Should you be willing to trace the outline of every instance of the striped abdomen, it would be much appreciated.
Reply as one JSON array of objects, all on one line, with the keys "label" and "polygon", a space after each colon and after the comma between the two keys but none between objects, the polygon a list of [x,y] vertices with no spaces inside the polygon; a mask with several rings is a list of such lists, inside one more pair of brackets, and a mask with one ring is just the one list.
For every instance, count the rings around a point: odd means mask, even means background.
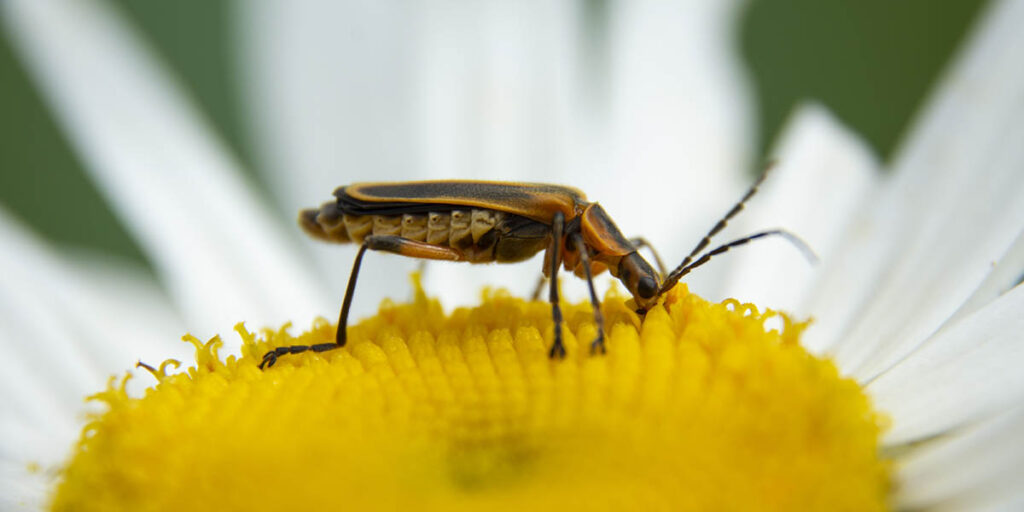
[{"label": "striped abdomen", "polygon": [[520,261],[543,249],[546,242],[540,244],[547,234],[546,225],[515,215],[489,209],[471,208],[398,215],[359,215],[342,212],[335,202],[325,203],[320,209],[310,209],[300,212],[300,223],[306,232],[315,238],[338,243],[361,243],[367,235],[390,235],[425,243],[449,247],[462,251],[466,261],[475,262],[506,261]]}]

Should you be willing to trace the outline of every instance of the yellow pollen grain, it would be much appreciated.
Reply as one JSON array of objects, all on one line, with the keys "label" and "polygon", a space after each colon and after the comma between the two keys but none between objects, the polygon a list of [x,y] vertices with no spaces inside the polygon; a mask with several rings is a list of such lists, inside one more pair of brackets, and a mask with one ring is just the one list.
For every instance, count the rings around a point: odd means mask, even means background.
[{"label": "yellow pollen grain", "polygon": [[[195,365],[181,372],[171,360],[152,371],[158,382],[138,398],[126,394],[123,379],[92,398],[106,402],[107,410],[90,419],[52,497],[52,510],[542,510],[886,510],[890,464],[879,456],[879,438],[884,422],[855,381],[841,377],[832,363],[809,355],[798,343],[805,324],[734,301],[714,305],[692,294],[681,284],[641,320],[618,295],[611,293],[602,306],[607,323],[607,356],[589,356],[589,344],[596,332],[589,304],[564,305],[567,359],[547,358],[552,335],[550,305],[485,291],[482,305],[446,313],[417,287],[417,297],[411,304],[383,304],[378,314],[351,328],[347,348],[316,354],[287,355],[265,372],[256,367],[264,352],[278,346],[333,341],[334,327],[322,319],[297,337],[286,328],[253,333],[238,325],[243,357],[219,357],[220,338],[204,343],[186,336],[196,347]],[[782,319],[782,333],[764,326],[769,318]]]}]

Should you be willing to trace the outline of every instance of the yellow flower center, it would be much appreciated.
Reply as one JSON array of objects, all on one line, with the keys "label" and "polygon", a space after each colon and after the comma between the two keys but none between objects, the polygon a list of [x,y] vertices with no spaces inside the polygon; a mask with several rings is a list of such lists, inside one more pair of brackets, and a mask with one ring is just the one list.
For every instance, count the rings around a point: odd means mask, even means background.
[{"label": "yellow flower center", "polygon": [[[437,300],[427,299],[417,285],[417,299],[408,304],[383,304],[378,315],[351,328],[345,349],[285,356],[265,372],[256,365],[271,347],[333,341],[334,326],[319,320],[310,331],[294,337],[285,328],[252,334],[239,325],[243,357],[218,357],[219,337],[205,344],[186,336],[197,347],[196,364],[185,372],[166,374],[166,363],[155,374],[159,381],[140,398],[129,397],[121,384],[95,396],[110,405],[88,425],[53,497],[54,510],[330,510],[401,509],[535,511],[545,509],[756,510],[881,510],[887,508],[890,464],[879,456],[878,440],[884,421],[855,382],[841,377],[832,363],[809,355],[797,342],[805,324],[733,300],[713,305],[679,286],[642,320],[613,292],[602,305],[608,327],[607,356],[591,356],[587,349],[596,332],[589,304],[565,305],[567,359],[548,359],[553,327],[549,305],[485,291],[483,305],[445,315]],[[764,325],[773,317],[782,331]]]}]

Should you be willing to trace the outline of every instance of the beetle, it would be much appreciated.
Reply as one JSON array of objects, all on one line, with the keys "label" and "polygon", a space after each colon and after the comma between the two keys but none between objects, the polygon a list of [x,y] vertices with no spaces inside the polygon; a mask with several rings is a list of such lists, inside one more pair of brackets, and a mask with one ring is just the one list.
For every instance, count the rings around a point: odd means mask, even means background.
[{"label": "beetle", "polygon": [[[626,286],[642,315],[681,278],[719,253],[760,238],[779,234],[814,256],[800,239],[785,231],[777,229],[754,233],[701,254],[711,240],[740,211],[757,190],[767,173],[763,173],[734,207],[703,237],[689,255],[667,276],[658,255],[643,238],[627,239],[599,204],[588,200],[578,188],[547,184],[457,180],[353,184],[336,188],[334,201],[300,212],[299,224],[308,235],[327,242],[359,244],[341,308],[335,343],[279,347],[266,353],[258,367],[272,366],[281,355],[310,351],[321,352],[345,346],[348,315],[363,256],[368,249],[417,258],[478,263],[517,263],[545,250],[543,274],[549,281],[549,297],[554,327],[550,358],[565,357],[557,280],[559,266],[587,280],[598,334],[590,346],[592,353],[604,353],[604,324],[592,277],[606,270]],[[653,252],[660,271],[656,271],[637,251],[645,246]]]}]

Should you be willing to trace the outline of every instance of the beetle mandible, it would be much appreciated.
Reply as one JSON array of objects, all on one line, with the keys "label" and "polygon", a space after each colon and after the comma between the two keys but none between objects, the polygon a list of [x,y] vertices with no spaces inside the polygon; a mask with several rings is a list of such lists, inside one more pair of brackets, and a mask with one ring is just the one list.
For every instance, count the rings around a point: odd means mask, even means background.
[{"label": "beetle mandible", "polygon": [[[559,266],[587,280],[598,334],[591,344],[591,353],[604,353],[604,324],[592,277],[606,270],[622,282],[632,295],[640,314],[645,312],[682,277],[720,253],[759,238],[780,234],[814,257],[802,240],[781,229],[758,232],[702,253],[712,239],[739,212],[764,180],[765,172],[673,271],[666,275],[659,256],[643,238],[626,239],[600,204],[588,201],[583,193],[575,188],[545,184],[457,180],[354,184],[338,188],[334,193],[337,200],[300,212],[299,224],[311,237],[330,242],[360,244],[344,297],[334,343],[280,347],[265,354],[259,367],[272,366],[281,355],[311,351],[321,352],[345,346],[348,315],[363,256],[368,249],[418,258],[476,263],[506,263],[523,261],[545,249],[544,276],[548,278],[554,328],[550,357],[565,357],[557,277]],[[646,245],[653,253],[659,268],[658,272],[637,252]]]}]

